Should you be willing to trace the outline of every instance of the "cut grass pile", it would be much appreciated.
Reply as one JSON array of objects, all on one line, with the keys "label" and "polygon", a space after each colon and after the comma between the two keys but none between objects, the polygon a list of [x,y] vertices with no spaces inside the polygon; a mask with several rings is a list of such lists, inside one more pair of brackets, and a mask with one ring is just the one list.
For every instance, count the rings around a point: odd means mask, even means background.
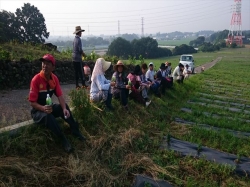
[{"label": "cut grass pile", "polygon": [[[250,157],[249,138],[236,138],[224,130],[220,133],[202,129],[197,126],[182,125],[173,122],[176,116],[197,123],[201,122],[215,126],[246,131],[250,132],[246,124],[242,130],[239,125],[244,126],[244,122],[237,124],[237,118],[248,117],[238,113],[230,113],[221,109],[199,105],[193,105],[191,114],[180,111],[180,108],[191,106],[186,102],[204,97],[200,92],[212,94],[205,89],[206,81],[212,80],[220,85],[226,85],[229,89],[233,90],[232,84],[243,85],[246,89],[250,86],[246,78],[241,79],[241,74],[248,73],[249,65],[247,59],[241,59],[238,67],[234,62],[238,53],[245,53],[245,48],[208,54],[218,56],[223,56],[222,60],[210,70],[206,71],[200,75],[193,76],[181,85],[175,83],[173,89],[167,91],[166,95],[161,98],[157,98],[151,95],[152,104],[147,108],[129,100],[129,106],[131,113],[126,113],[116,99],[112,101],[116,110],[112,113],[108,112],[101,112],[89,104],[85,90],[72,91],[71,98],[74,109],[74,115],[81,124],[81,130],[87,138],[86,144],[80,142],[71,136],[66,125],[62,122],[63,130],[68,138],[75,148],[75,152],[69,155],[64,152],[58,140],[47,130],[41,127],[33,126],[21,129],[19,133],[10,136],[6,134],[0,137],[1,144],[0,149],[0,176],[1,186],[122,186],[131,186],[136,174],[142,174],[157,179],[163,179],[168,181],[174,186],[230,186],[234,187],[243,186],[250,186],[249,178],[235,175],[234,167],[207,161],[203,158],[183,157],[174,151],[159,149],[165,137],[173,137],[230,153],[242,156]],[[201,115],[201,111],[208,112],[232,117],[236,120],[216,119]],[[216,95],[227,96],[226,93],[215,92]],[[243,93],[242,98],[250,101],[249,97]]]}]

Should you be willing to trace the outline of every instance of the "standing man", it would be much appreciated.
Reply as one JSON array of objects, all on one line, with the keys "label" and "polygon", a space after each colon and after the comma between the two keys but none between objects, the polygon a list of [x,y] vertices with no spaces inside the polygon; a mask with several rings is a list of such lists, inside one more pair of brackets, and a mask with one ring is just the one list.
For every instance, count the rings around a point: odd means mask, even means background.
[{"label": "standing man", "polygon": [[[65,151],[68,152],[74,151],[71,145],[68,141],[65,136],[62,132],[60,126],[55,118],[60,117],[66,122],[70,125],[71,133],[80,140],[85,142],[85,138],[79,130],[79,125],[74,119],[70,110],[68,106],[65,102],[62,91],[60,86],[59,81],[56,75],[52,73],[55,68],[55,60],[53,56],[49,54],[45,54],[40,60],[42,63],[42,70],[32,78],[30,86],[29,99],[32,108],[31,113],[32,118],[35,123],[45,125],[45,127],[50,129],[62,142]],[[51,98],[54,93],[58,99],[59,104],[46,105],[46,97],[49,95]]]},{"label": "standing man", "polygon": [[82,61],[82,56],[85,56],[85,53],[83,52],[81,39],[80,37],[82,36],[82,32],[86,31],[84,30],[82,30],[80,26],[76,26],[75,28],[75,32],[72,34],[75,34],[75,37],[73,43],[73,51],[72,55],[74,67],[75,75],[76,84],[76,88],[80,88],[79,83],[78,85],[79,76],[80,76],[82,83],[82,87],[86,87],[85,82],[85,78],[83,70]]}]

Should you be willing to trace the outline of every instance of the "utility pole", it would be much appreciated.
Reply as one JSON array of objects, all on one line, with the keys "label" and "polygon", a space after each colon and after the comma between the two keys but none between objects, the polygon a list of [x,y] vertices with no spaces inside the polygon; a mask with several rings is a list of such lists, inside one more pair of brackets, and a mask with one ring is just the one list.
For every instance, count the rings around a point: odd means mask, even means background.
[{"label": "utility pole", "polygon": [[120,36],[120,21],[118,19],[118,36]]},{"label": "utility pole", "polygon": [[142,21],[141,26],[142,24],[141,33],[141,37],[144,37],[144,18],[142,16],[141,21]]},{"label": "utility pole", "polygon": [[242,32],[241,28],[242,24],[241,17],[241,0],[234,0],[234,7],[231,20],[230,27],[228,35],[227,44],[232,44],[233,42],[240,46],[242,46]]}]

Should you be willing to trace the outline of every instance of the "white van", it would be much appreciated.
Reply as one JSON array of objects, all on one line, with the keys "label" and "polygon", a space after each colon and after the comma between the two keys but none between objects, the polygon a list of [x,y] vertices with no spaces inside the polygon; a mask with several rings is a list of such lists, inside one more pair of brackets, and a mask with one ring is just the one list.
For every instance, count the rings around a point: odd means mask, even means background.
[{"label": "white van", "polygon": [[189,68],[193,74],[195,69],[195,68],[193,55],[186,54],[182,54],[184,55],[181,55],[179,63],[182,63],[184,66],[185,68],[186,64],[188,64]]}]

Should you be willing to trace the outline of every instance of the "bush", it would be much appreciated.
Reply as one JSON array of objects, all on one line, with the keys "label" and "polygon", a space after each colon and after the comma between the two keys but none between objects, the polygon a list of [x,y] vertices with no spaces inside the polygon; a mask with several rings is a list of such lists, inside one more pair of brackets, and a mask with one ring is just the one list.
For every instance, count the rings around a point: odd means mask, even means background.
[{"label": "bush", "polygon": [[2,61],[6,61],[6,60],[10,61],[11,60],[11,56],[9,52],[4,50],[0,47],[0,60]]}]

